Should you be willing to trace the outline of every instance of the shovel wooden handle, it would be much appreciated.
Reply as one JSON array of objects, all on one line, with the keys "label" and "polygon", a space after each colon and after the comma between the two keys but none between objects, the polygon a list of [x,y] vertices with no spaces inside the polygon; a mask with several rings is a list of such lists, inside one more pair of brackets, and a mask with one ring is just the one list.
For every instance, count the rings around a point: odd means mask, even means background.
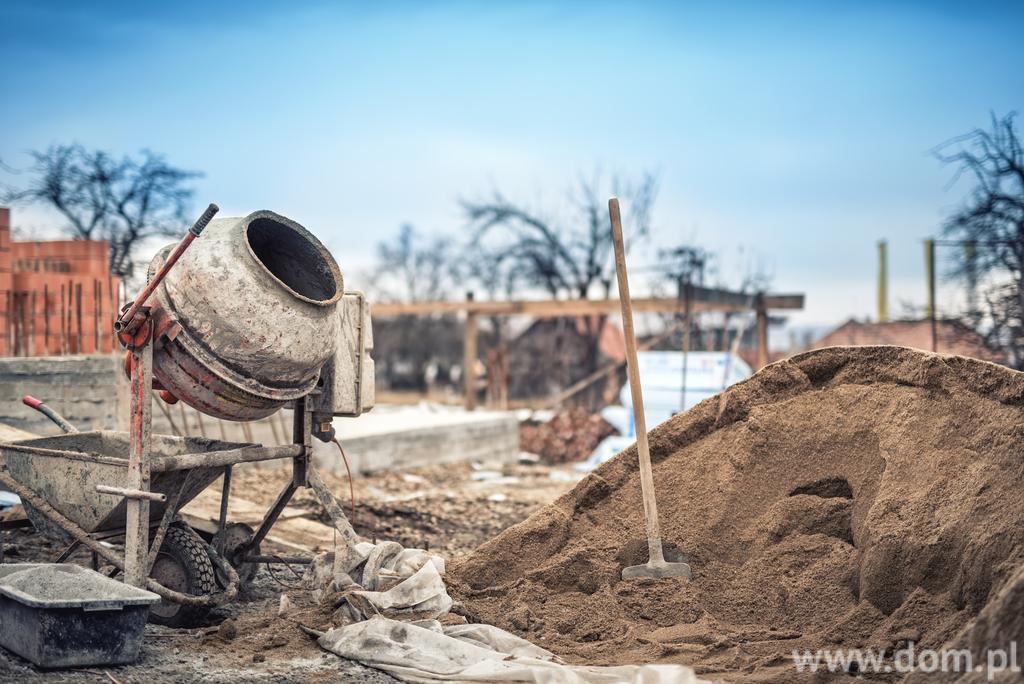
[{"label": "shovel wooden handle", "polygon": [[632,399],[642,493],[650,558],[651,563],[664,563],[659,523],[646,425],[642,392],[637,361],[637,348],[635,336],[622,230],[620,210],[618,199],[613,197],[608,203],[615,257],[615,261],[626,351],[627,373]]}]

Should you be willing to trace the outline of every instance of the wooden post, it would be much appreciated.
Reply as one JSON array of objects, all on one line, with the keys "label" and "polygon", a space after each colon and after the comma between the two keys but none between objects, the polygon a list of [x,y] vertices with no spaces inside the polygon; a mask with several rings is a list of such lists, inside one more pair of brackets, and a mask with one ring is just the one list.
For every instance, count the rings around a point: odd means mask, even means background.
[{"label": "wooden post", "polygon": [[[131,422],[127,484],[129,488],[144,491],[150,491],[150,445],[151,417],[152,345],[148,342],[132,350],[131,401]],[[149,500],[130,498],[126,500],[125,579],[127,584],[138,587],[144,587],[146,583],[149,539]],[[145,325],[152,326],[148,320]]]},{"label": "wooden post", "polygon": [[[464,400],[466,411],[475,411],[476,403],[476,392],[477,378],[476,373],[477,351],[477,313],[468,310],[464,326],[464,351],[463,370],[465,395]],[[466,294],[469,301],[473,301],[473,293]]]},{"label": "wooden post", "polygon": [[756,324],[757,346],[757,370],[759,370],[767,365],[769,360],[768,339],[768,315],[764,300],[763,294],[758,294],[756,301]]}]

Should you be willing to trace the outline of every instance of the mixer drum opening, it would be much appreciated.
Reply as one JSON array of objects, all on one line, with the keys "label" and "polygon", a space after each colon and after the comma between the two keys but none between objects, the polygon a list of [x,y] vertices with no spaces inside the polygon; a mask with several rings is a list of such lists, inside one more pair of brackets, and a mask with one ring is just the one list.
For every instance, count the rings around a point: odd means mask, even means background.
[{"label": "mixer drum opening", "polygon": [[247,242],[254,257],[270,274],[298,298],[316,304],[326,305],[337,301],[340,294],[335,272],[337,267],[322,245],[310,235],[303,235],[290,226],[270,218],[257,218],[249,224],[246,231]]}]

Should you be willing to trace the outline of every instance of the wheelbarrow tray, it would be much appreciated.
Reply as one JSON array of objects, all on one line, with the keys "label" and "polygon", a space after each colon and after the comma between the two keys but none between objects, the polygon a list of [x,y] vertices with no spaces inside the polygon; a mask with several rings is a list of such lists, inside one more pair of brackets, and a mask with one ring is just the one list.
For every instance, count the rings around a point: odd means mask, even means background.
[{"label": "wheelbarrow tray", "polygon": [[[99,430],[16,441],[8,444],[80,453],[84,459],[55,455],[44,455],[8,448],[7,444],[0,444],[0,457],[13,478],[36,493],[62,514],[90,533],[124,530],[127,502],[120,496],[95,492],[96,485],[131,488],[126,467],[129,448],[129,433]],[[223,473],[222,465],[153,473],[150,490],[167,495],[168,502],[150,502],[150,520],[158,523],[167,507],[179,489],[178,510],[193,499]],[[254,445],[194,437],[183,437],[153,434],[151,441],[151,458],[231,450]],[[28,503],[24,502],[26,513],[38,531],[56,537],[66,536]],[[125,465],[109,462],[111,458],[123,461]]]}]

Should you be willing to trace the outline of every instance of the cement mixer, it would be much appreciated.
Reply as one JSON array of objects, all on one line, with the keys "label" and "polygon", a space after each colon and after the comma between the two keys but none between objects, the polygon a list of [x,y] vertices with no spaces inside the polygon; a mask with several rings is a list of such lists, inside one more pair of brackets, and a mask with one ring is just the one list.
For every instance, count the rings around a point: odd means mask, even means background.
[{"label": "cement mixer", "polygon": [[[0,444],[0,483],[20,496],[36,531],[68,542],[61,563],[82,545],[118,569],[126,583],[156,592],[163,600],[152,609],[151,620],[173,626],[192,624],[211,608],[234,599],[241,585],[253,576],[257,564],[282,560],[261,554],[259,547],[298,487],[310,487],[339,532],[339,543],[353,544],[358,540],[341,507],[311,464],[312,438],[330,441],[334,437],[331,421],[336,416],[357,416],[373,407],[374,397],[371,324],[368,304],[361,292],[345,291],[340,267],[320,241],[295,221],[269,211],[258,211],[244,217],[212,220],[218,209],[212,204],[178,244],[162,249],[152,261],[146,286],[122,311],[113,329],[127,352],[125,367],[131,382],[130,432],[80,432],[40,402],[27,397],[25,402],[49,415],[67,434]],[[151,434],[151,407],[155,391],[164,402],[183,402],[208,415],[238,421],[256,420],[288,406],[294,410],[292,444],[273,446]],[[227,520],[232,468],[236,463],[290,459],[293,475],[255,530]],[[223,480],[217,533],[207,540],[176,517],[179,509],[219,477]],[[116,553],[109,544],[123,539],[124,554]]]}]

